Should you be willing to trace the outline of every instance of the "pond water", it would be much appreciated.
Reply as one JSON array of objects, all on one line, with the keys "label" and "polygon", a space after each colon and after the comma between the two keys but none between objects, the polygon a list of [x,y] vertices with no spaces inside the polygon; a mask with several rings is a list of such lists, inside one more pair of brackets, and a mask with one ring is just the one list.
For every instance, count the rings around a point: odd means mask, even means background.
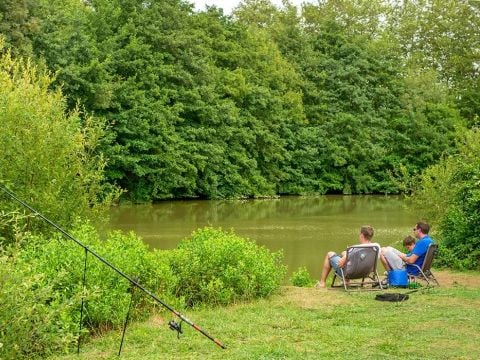
[{"label": "pond water", "polygon": [[391,244],[401,249],[401,240],[407,235],[411,235],[411,230],[419,215],[407,209],[405,200],[397,196],[349,196],[334,195],[317,197],[281,197],[277,199],[245,200],[209,200],[169,201],[146,205],[123,205],[112,209],[109,229],[134,230],[152,248],[170,249],[175,247],[180,240],[190,235],[194,230],[206,226],[220,227],[224,229],[233,229],[236,234],[251,239],[273,251],[283,249],[285,263],[290,274],[302,266],[306,266],[312,276],[317,279],[320,277],[322,261],[326,252],[330,250],[340,252],[350,245],[358,243],[358,233],[361,225],[370,224],[375,228],[374,240],[383,246]]}]

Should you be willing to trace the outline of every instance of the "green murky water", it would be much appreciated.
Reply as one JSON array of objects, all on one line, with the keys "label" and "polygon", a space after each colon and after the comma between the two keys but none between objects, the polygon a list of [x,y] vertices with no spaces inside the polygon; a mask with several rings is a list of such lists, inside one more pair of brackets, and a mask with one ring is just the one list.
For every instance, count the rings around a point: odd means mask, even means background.
[{"label": "green murky water", "polygon": [[375,230],[374,240],[382,245],[399,245],[404,236],[409,235],[418,215],[405,207],[405,200],[396,196],[334,196],[316,197],[284,197],[276,199],[249,200],[195,201],[171,201],[150,205],[134,205],[122,206],[112,209],[110,229],[132,230],[141,236],[148,245],[154,248],[170,249],[175,247],[179,241],[197,228],[211,226],[234,230],[236,234],[251,239],[273,251],[283,249],[285,262],[290,273],[304,265],[316,279],[320,276],[321,266],[325,253],[330,250],[340,252],[350,245],[357,243],[359,229],[362,224],[371,224]]}]

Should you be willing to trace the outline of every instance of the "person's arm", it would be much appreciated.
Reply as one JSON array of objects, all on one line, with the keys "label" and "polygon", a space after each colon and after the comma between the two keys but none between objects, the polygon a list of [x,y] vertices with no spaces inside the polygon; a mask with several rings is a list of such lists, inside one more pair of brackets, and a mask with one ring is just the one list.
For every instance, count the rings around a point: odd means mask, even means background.
[{"label": "person's arm", "polygon": [[406,263],[409,264],[413,264],[418,259],[418,255],[414,254],[412,254],[409,256],[405,255],[407,254],[403,254],[399,257]]}]

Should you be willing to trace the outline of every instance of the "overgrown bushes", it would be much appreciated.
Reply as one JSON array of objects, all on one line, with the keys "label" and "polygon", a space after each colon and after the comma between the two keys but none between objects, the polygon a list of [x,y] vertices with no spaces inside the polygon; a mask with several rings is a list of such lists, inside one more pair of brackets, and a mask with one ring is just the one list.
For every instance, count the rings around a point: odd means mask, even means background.
[{"label": "overgrown bushes", "polygon": [[465,134],[458,145],[458,151],[456,155],[445,158],[437,165],[432,166],[425,171],[421,178],[421,184],[412,197],[428,212],[430,218],[438,222],[439,233],[438,238],[441,244],[437,265],[441,265],[461,269],[480,269],[480,135],[480,129],[473,129]]},{"label": "overgrown bushes", "polygon": [[60,293],[54,290],[54,284],[49,284],[44,275],[35,272],[33,267],[26,264],[20,267],[11,253],[8,257],[4,252],[0,257],[0,358],[5,359],[30,358],[42,358],[54,352],[66,351],[75,343],[78,326],[72,318],[72,314],[78,306],[79,294],[71,298],[59,297]]},{"label": "overgrown bushes", "polygon": [[[121,325],[124,321],[131,297],[132,290],[128,281],[89,253],[87,263],[85,291],[82,286],[85,261],[85,250],[67,239],[60,237],[50,239],[25,234],[17,243],[23,246],[0,247],[0,347],[0,358],[44,357],[50,353],[69,350],[77,342],[82,298],[84,294],[83,332],[96,332]],[[110,233],[104,241],[90,224],[76,225],[72,234],[89,248],[174,307],[181,308],[185,306],[227,304],[235,301],[267,296],[278,289],[286,269],[281,263],[281,253],[272,253],[251,241],[243,239],[230,232],[208,228],[197,231],[190,238],[183,240],[178,249],[166,251],[150,251],[135,234]],[[130,314],[130,319],[141,319],[153,310],[151,298],[134,289],[134,305]]]},{"label": "overgrown bushes", "polygon": [[[79,325],[82,293],[85,301],[83,324],[84,328],[95,332],[99,330],[120,325],[125,318],[130,299],[129,283],[90,254],[87,258],[86,287],[84,293],[82,288],[85,254],[84,250],[65,238],[48,239],[27,235],[23,247],[5,251],[3,256],[0,283],[1,330],[0,341],[3,345],[0,351],[0,358],[33,357],[43,357],[51,352],[68,350],[77,340]],[[147,287],[157,290],[170,286],[165,283],[170,280],[167,273],[158,278],[151,274],[158,274],[149,251],[143,243],[133,234],[125,235],[113,233],[104,241],[100,240],[96,231],[89,225],[78,226],[73,234],[88,246],[130,276],[134,276]],[[131,316],[138,319],[145,305],[145,297],[137,297]]]}]

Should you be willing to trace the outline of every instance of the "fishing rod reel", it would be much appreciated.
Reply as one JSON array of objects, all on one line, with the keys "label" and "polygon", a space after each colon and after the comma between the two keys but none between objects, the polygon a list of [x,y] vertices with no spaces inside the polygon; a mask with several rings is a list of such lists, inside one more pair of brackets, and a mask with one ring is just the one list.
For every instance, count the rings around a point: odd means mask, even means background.
[{"label": "fishing rod reel", "polygon": [[183,319],[178,323],[174,320],[170,320],[168,323],[170,330],[176,331],[177,333],[177,338],[180,338],[180,335],[183,334],[182,327],[182,325]]}]

